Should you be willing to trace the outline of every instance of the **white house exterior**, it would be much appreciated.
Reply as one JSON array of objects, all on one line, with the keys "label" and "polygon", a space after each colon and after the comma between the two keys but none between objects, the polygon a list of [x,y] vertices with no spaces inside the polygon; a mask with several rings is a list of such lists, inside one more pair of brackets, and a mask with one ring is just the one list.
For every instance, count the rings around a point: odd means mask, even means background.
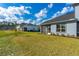
[{"label": "white house exterior", "polygon": [[77,29],[76,30],[77,25],[74,21],[74,23],[67,23],[65,24],[66,30],[65,32],[56,32],[56,25],[51,25],[51,31],[52,35],[53,33],[61,35],[64,34],[65,36],[70,35],[78,36],[77,35],[76,33],[78,32],[76,31]]},{"label": "white house exterior", "polygon": [[31,24],[27,24],[23,26],[23,30],[26,31],[39,31],[39,27],[40,26]]},{"label": "white house exterior", "polygon": [[19,24],[16,28],[18,29],[16,30],[28,31],[39,31],[39,26],[37,25],[32,24],[22,23],[23,24]]},{"label": "white house exterior", "polygon": [[51,20],[45,22],[41,24],[40,29],[42,33],[48,34],[49,33],[59,35],[71,36],[75,36],[75,37],[79,35],[79,4],[77,3],[78,4],[73,4],[74,8],[75,8],[75,12],[70,14],[66,14],[55,18]]}]

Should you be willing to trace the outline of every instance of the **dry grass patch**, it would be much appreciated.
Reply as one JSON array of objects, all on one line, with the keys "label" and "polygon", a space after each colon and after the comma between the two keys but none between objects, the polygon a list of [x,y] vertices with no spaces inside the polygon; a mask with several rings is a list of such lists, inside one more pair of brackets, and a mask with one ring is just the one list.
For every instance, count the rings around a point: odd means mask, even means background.
[{"label": "dry grass patch", "polygon": [[[73,38],[64,37],[60,36],[49,36],[41,34],[38,32],[20,32],[10,31],[10,34],[9,31],[8,32],[4,32],[4,34],[1,30],[0,34],[1,32],[3,36],[0,38],[0,55],[14,55],[21,56],[19,55],[24,56],[24,55],[27,56],[29,55],[34,56],[52,56],[56,55],[57,56],[62,56],[60,55],[64,56],[65,54],[65,56],[74,55],[79,55],[78,51],[79,53],[79,39]],[[5,34],[9,34],[10,35],[5,36]]]}]

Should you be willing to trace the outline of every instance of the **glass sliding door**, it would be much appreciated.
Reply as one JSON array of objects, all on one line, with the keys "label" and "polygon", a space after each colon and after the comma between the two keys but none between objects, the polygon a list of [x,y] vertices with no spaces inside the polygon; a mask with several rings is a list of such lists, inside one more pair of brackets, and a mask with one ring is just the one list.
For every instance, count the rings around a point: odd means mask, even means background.
[{"label": "glass sliding door", "polygon": [[47,33],[50,33],[51,31],[51,26],[49,26],[51,25],[47,26]]}]

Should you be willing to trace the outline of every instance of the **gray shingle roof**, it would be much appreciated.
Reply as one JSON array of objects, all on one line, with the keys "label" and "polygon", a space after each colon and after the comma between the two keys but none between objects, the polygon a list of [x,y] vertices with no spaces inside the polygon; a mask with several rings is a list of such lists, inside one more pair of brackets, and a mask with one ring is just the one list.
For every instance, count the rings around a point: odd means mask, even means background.
[{"label": "gray shingle roof", "polygon": [[47,21],[41,24],[42,25],[46,25],[56,23],[62,21],[69,21],[71,19],[75,18],[75,14],[73,13],[69,14],[66,14],[55,18]]},{"label": "gray shingle roof", "polygon": [[79,5],[79,3],[73,3],[72,6],[74,6],[74,7]]}]

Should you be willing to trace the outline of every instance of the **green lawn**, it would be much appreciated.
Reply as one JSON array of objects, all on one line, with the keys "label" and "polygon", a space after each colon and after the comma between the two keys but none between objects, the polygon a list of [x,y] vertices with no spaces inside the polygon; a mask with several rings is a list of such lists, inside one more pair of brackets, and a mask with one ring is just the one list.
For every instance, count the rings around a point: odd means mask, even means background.
[{"label": "green lawn", "polygon": [[69,56],[75,55],[73,56],[78,55],[79,55],[79,39],[73,38],[64,37],[58,36],[49,36],[42,34],[41,34],[38,32],[22,32],[8,31],[0,31],[0,55],[4,56],[2,55],[11,56],[9,55],[13,56],[11,55],[16,56],[56,56],[54,55],[59,56],[64,56],[62,55],[67,56],[68,56],[71,55]]}]

